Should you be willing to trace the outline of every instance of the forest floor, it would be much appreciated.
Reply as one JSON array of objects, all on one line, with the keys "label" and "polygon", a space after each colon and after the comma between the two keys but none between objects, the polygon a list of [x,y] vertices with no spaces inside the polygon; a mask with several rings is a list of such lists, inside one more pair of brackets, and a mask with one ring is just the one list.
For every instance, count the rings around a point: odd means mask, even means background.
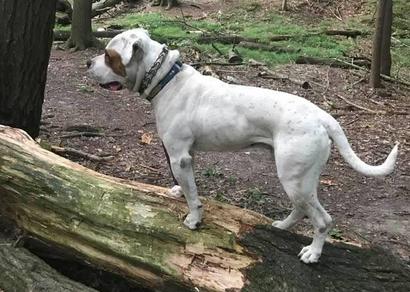
[{"label": "forest floor", "polygon": [[[318,193],[320,201],[336,222],[329,239],[361,244],[377,244],[401,257],[410,264],[410,125],[409,121],[410,99],[410,89],[395,83],[383,83],[385,88],[374,92],[368,85],[368,77],[358,70],[348,70],[315,65],[283,64],[270,69],[282,75],[310,82],[311,88],[306,90],[286,80],[275,80],[258,77],[258,73],[267,70],[262,66],[212,66],[212,70],[223,80],[233,80],[240,84],[268,88],[296,94],[311,101],[336,117],[345,131],[352,146],[360,158],[370,164],[381,164],[397,140],[400,144],[398,163],[393,174],[385,178],[370,178],[357,174],[342,158],[334,147],[328,163],[322,174]],[[173,185],[160,140],[156,133],[153,113],[149,103],[126,90],[111,92],[100,87],[86,75],[86,60],[102,52],[94,49],[83,52],[75,52],[53,49],[49,66],[40,140],[48,144],[74,148],[92,154],[114,156],[112,160],[105,162],[95,162],[71,156],[69,158],[97,171],[114,176],[169,187]],[[270,151],[262,149],[246,149],[240,152],[218,153],[197,153],[195,159],[197,184],[201,195],[253,210],[275,219],[284,218],[290,211],[291,205],[277,177],[274,161]],[[101,136],[93,137],[63,137],[71,132],[73,126],[87,125],[94,127]],[[207,13],[229,10],[231,6],[213,1],[206,1]],[[293,229],[297,232],[312,236],[311,225],[307,220]],[[385,111],[385,114],[374,114],[346,103],[339,95],[360,106],[376,111]],[[318,12],[312,8],[300,13],[306,21]],[[183,51],[184,62],[189,63],[195,60],[188,49]],[[351,14],[354,7],[346,5],[346,9],[339,7],[339,13]],[[196,10],[193,5],[184,10],[186,15]],[[332,12],[321,12],[322,17],[332,17]],[[174,8],[168,15],[176,14],[179,10]],[[272,1],[259,1],[264,5]]]}]

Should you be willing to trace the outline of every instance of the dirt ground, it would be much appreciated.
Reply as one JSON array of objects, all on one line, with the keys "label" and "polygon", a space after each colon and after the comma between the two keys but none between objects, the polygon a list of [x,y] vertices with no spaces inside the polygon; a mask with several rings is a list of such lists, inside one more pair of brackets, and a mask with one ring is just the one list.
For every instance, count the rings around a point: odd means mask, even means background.
[{"label": "dirt ground", "polygon": [[[353,171],[341,158],[337,151],[333,150],[328,164],[322,176],[319,191],[320,201],[335,220],[335,229],[331,232],[334,238],[357,243],[370,242],[391,250],[410,262],[410,186],[409,181],[410,159],[409,91],[395,84],[387,84],[385,89],[375,93],[366,85],[366,80],[351,71],[320,66],[300,65],[289,65],[276,68],[281,74],[310,82],[313,88],[307,90],[288,82],[260,78],[257,73],[265,69],[258,67],[213,67],[214,71],[224,80],[233,78],[241,84],[277,89],[302,96],[335,115],[345,130],[354,149],[362,159],[371,164],[382,163],[396,140],[401,143],[397,167],[394,173],[386,178],[367,178]],[[103,89],[87,76],[85,63],[88,58],[101,52],[93,50],[74,53],[53,49],[49,68],[40,139],[50,144],[73,148],[97,155],[112,155],[114,159],[107,162],[93,162],[72,156],[68,157],[96,171],[119,177],[164,186],[171,186],[172,182],[160,141],[155,131],[154,119],[149,103],[126,90],[113,92]],[[277,178],[274,164],[269,151],[261,149],[246,149],[240,152],[226,153],[197,153],[196,158],[196,176],[200,194],[260,212],[272,218],[283,218],[289,211],[290,203]],[[71,133],[70,126],[88,125],[99,129],[103,136],[93,137],[63,137]],[[388,114],[374,114],[352,107],[335,95],[340,94],[358,105],[374,110],[388,111]],[[296,227],[295,231],[311,235],[310,224],[306,222]],[[189,56],[183,60],[189,64]]]}]

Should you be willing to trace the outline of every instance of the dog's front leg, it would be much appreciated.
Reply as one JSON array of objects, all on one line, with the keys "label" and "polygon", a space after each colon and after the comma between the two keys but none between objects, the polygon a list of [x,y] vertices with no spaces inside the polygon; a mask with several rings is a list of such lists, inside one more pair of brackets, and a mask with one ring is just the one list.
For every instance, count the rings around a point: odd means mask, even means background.
[{"label": "dog's front leg", "polygon": [[181,188],[184,195],[187,201],[189,209],[189,213],[185,219],[184,224],[190,229],[196,229],[199,225],[201,223],[203,211],[201,202],[200,201],[198,195],[194,177],[193,164],[193,159],[189,152],[190,151],[180,151],[180,149],[184,149],[186,147],[177,147],[174,145],[170,147],[164,142],[166,148],[168,152],[170,158],[171,168],[174,175]]}]

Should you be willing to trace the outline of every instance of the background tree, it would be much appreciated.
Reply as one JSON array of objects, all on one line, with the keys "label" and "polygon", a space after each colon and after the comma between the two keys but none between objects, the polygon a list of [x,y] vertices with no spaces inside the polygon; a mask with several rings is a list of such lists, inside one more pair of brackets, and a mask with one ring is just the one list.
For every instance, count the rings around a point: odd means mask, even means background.
[{"label": "background tree", "polygon": [[288,10],[287,9],[287,0],[282,0],[281,10],[284,11]]},{"label": "background tree", "polygon": [[99,41],[93,36],[92,31],[91,21],[92,9],[92,0],[74,0],[72,18],[71,35],[69,39],[66,44],[68,48],[73,48],[76,50],[83,50],[89,47],[100,46]]},{"label": "background tree", "polygon": [[33,137],[38,136],[47,72],[48,63],[52,41],[56,2],[39,0],[0,0],[0,99],[0,124],[8,125],[24,129]]},{"label": "background tree", "polygon": [[371,67],[370,84],[373,88],[381,87],[381,80],[380,75],[381,73],[385,74],[386,72],[390,75],[391,59],[390,51],[391,41],[392,11],[392,0],[380,0],[377,8],[376,25],[373,42],[372,61]]},{"label": "background tree", "polygon": [[392,61],[391,56],[391,37],[392,31],[393,9],[393,0],[386,0],[385,17],[384,16],[383,31],[382,41],[381,52],[382,50],[381,57],[381,72],[382,74],[390,76],[391,72],[391,65]]}]

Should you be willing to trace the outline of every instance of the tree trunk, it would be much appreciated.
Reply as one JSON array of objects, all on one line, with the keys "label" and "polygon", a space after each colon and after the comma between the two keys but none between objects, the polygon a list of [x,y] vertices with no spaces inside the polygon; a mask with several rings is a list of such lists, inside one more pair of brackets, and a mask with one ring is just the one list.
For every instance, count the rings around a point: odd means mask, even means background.
[{"label": "tree trunk", "polygon": [[37,291],[76,292],[81,291],[88,292],[97,291],[84,285],[73,281],[61,275],[41,260],[23,248],[15,248],[10,245],[0,241],[1,248],[0,249],[0,292],[3,289],[8,292],[17,291]]},{"label": "tree trunk", "polygon": [[33,137],[38,136],[40,123],[48,63],[52,41],[52,37],[55,12],[55,2],[38,0],[0,0],[0,115],[0,123],[24,129]]},{"label": "tree trunk", "polygon": [[160,291],[335,291],[404,291],[410,282],[410,271],[404,264],[389,254],[377,249],[363,249],[343,244],[334,245],[326,244],[320,263],[315,265],[307,265],[300,262],[296,255],[302,247],[310,242],[308,238],[270,227],[271,220],[257,213],[217,202],[204,199],[205,217],[203,225],[196,231],[189,230],[182,225],[183,216],[187,211],[185,200],[175,199],[166,196],[164,188],[113,178],[97,173],[42,149],[22,131],[0,126],[0,212],[15,220],[19,226],[33,236],[63,248],[90,263],[128,277],[147,287]]},{"label": "tree trunk", "polygon": [[373,88],[377,88],[381,87],[381,79],[380,75],[381,71],[381,55],[383,36],[383,30],[385,15],[386,4],[386,0],[379,0],[378,9],[377,7],[376,25],[373,42],[372,57],[371,71],[370,78],[370,84]]},{"label": "tree trunk", "polygon": [[72,21],[71,34],[70,38],[67,42],[67,48],[73,48],[76,50],[83,50],[89,47],[98,46],[100,45],[98,40],[94,36],[92,33],[91,18],[91,14],[92,0],[75,0],[73,7]]},{"label": "tree trunk", "polygon": [[287,0],[282,0],[281,9],[283,11],[287,11],[288,7],[287,9]]},{"label": "tree trunk", "polygon": [[391,56],[391,36],[392,30],[393,8],[393,0],[386,0],[386,6],[384,23],[383,28],[383,33],[381,49],[381,74],[389,76],[391,75],[391,65],[392,61]]}]

